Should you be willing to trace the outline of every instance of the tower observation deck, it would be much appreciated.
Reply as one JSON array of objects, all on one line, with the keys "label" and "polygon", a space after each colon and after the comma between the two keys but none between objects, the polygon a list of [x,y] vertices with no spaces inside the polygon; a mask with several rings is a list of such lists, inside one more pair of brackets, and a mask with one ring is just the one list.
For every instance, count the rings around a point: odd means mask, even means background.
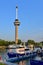
[{"label": "tower observation deck", "polygon": [[16,18],[14,23],[15,27],[15,42],[17,45],[18,41],[18,27],[20,24],[19,20],[18,19],[18,6],[16,6]]}]

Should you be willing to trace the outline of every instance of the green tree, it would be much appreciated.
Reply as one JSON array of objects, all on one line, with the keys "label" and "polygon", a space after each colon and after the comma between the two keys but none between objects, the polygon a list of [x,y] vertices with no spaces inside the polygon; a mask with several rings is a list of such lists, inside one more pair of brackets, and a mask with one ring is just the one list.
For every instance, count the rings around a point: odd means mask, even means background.
[{"label": "green tree", "polygon": [[43,41],[39,42],[42,43],[42,47],[43,45]]},{"label": "green tree", "polygon": [[21,44],[22,42],[19,38],[18,40],[18,44]]},{"label": "green tree", "polygon": [[30,44],[34,44],[35,46],[35,41],[33,40],[28,40],[27,43]]},{"label": "green tree", "polygon": [[1,40],[0,38],[0,46],[7,46],[11,44],[15,44],[15,42],[13,41],[9,41]]}]

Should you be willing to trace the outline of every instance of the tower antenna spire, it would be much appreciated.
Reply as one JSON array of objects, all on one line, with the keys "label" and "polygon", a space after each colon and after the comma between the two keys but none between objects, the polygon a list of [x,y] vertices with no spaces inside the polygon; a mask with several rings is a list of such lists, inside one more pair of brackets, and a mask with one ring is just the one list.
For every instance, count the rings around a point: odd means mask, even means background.
[{"label": "tower antenna spire", "polygon": [[18,19],[18,6],[16,6],[16,19]]}]

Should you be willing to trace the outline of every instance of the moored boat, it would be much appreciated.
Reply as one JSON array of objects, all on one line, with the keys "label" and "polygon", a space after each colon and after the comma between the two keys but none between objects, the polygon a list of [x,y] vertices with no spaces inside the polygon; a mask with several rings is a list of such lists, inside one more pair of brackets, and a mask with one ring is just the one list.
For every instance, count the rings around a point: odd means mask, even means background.
[{"label": "moored boat", "polygon": [[30,65],[43,65],[43,61],[39,60],[31,60],[30,63]]},{"label": "moored boat", "polygon": [[31,60],[30,61],[30,65],[43,65],[43,61],[41,57],[36,57],[35,59]]},{"label": "moored boat", "polygon": [[1,55],[0,58],[0,62],[3,63],[3,60]]},{"label": "moored boat", "polygon": [[8,49],[9,49],[7,54],[9,58],[17,57],[27,55],[31,54],[32,52],[30,49],[21,45],[10,45]]},{"label": "moored boat", "polygon": [[18,62],[29,59],[29,58],[33,58],[37,55],[33,54],[29,54],[31,55],[26,55],[17,57],[7,58],[6,59],[7,62],[12,62],[10,63]]},{"label": "moored boat", "polygon": [[25,50],[24,52],[25,48],[21,45],[13,45],[11,46],[10,44],[9,49],[7,54],[9,58],[21,56],[25,54]]}]

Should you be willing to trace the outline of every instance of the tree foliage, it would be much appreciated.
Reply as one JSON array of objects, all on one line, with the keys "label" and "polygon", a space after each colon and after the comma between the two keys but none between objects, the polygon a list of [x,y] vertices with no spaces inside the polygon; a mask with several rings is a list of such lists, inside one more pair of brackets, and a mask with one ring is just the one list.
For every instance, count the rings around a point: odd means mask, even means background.
[{"label": "tree foliage", "polygon": [[35,44],[35,41],[33,40],[28,40],[27,43],[30,44]]},{"label": "tree foliage", "polygon": [[[35,42],[34,40],[27,40],[29,41],[25,42],[25,46],[26,45],[32,44],[37,47],[38,46],[42,47],[43,45],[43,41],[39,42]],[[0,38],[0,46],[7,46],[11,44],[15,44],[15,42],[13,41],[9,41],[1,40]],[[18,40],[18,44],[21,44],[21,42],[24,46],[24,44],[19,38]]]},{"label": "tree foliage", "polygon": [[18,40],[18,44],[21,44],[22,42],[19,38]]},{"label": "tree foliage", "polygon": [[1,40],[0,38],[0,46],[7,46],[11,44],[15,44],[15,42],[13,41],[9,41]]}]

